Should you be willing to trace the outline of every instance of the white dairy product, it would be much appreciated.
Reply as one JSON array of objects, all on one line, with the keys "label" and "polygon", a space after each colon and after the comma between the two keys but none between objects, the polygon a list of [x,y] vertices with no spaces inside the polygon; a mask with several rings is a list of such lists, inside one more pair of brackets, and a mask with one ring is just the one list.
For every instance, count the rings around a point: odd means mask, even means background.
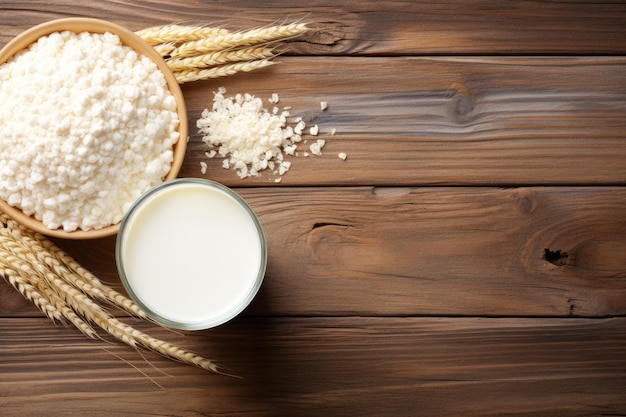
[{"label": "white dairy product", "polygon": [[208,328],[225,322],[243,310],[256,294],[264,274],[266,258],[263,232],[252,211],[243,200],[227,188],[206,180],[187,179],[171,181],[153,189],[138,201],[124,220],[118,236],[117,251],[118,266],[124,284],[132,297],[156,320],[170,326],[191,329]]},{"label": "white dairy product", "polygon": [[[215,93],[212,110],[206,109],[202,112],[202,117],[196,122],[205,143],[215,148],[207,156],[211,158],[218,154],[225,158],[221,166],[225,169],[236,169],[240,178],[256,176],[265,169],[272,169],[275,175],[284,175],[292,165],[284,160],[284,155],[294,155],[301,138],[302,128],[296,133],[293,127],[287,125],[290,114],[287,110],[279,111],[278,107],[274,107],[271,112],[264,108],[261,100],[250,94],[238,94],[234,97],[223,97],[226,90],[222,87]],[[269,101],[273,104],[279,103],[278,93],[274,93]],[[300,121],[298,125],[304,127],[304,122]]]},{"label": "white dairy product", "polygon": [[173,146],[179,138],[176,100],[168,89],[165,78],[153,61],[122,44],[118,35],[63,31],[44,36],[0,66],[0,198],[39,220],[50,229],[62,228],[66,231],[99,229],[119,222],[127,209],[143,192],[160,183],[169,171],[173,160]]}]

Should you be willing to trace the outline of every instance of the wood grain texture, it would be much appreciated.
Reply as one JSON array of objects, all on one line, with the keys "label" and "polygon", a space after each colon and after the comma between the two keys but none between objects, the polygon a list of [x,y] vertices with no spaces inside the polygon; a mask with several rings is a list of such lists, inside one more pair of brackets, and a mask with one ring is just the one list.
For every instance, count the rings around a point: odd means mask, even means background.
[{"label": "wood grain texture", "polygon": [[[209,331],[175,332],[120,315],[121,319],[151,334],[211,358],[244,378],[222,377],[108,340],[90,341],[74,329],[54,325],[0,279],[0,416],[295,416],[626,416],[626,7],[625,1],[345,1],[315,0],[304,2],[235,0],[227,2],[196,0],[110,1],[3,1],[0,7],[0,46],[31,26],[56,18],[79,16],[107,19],[135,30],[166,23],[210,24],[238,30],[303,19],[314,30],[282,45],[278,65],[250,73],[184,85],[191,135],[182,177],[207,177],[235,188],[256,210],[268,237],[269,265],[263,288],[248,310],[231,322]],[[267,175],[241,181],[233,171],[222,170],[220,159],[209,160],[194,124],[220,85],[232,93],[251,93],[267,100],[275,91],[294,114],[319,125],[326,144],[323,157],[297,157],[279,185]],[[113,254],[115,238],[81,242],[56,241],[105,282],[120,287]],[[345,162],[336,157],[339,151],[349,154]],[[330,103],[327,111],[320,110],[320,100]],[[208,162],[206,175],[201,173],[200,162]]]},{"label": "wood grain texture", "polygon": [[[626,190],[620,187],[476,188],[392,188],[388,187],[304,188],[262,188],[236,189],[255,210],[268,237],[268,269],[262,289],[248,315],[467,315],[490,316],[626,316]],[[103,280],[115,282],[119,287],[114,260],[114,238],[92,246],[83,242],[59,241],[60,245]],[[0,286],[0,315],[18,315],[37,313],[4,282]]]},{"label": "wood grain texture", "polygon": [[626,350],[626,319],[560,319],[328,318],[265,318],[254,320],[239,319],[220,329],[181,336],[158,328],[147,331],[206,354],[239,373],[244,379],[229,378],[181,366],[146,352],[143,357],[124,346],[90,342],[69,330],[57,329],[38,319],[0,320],[0,405],[4,416],[80,415],[84,417],[98,416],[163,415],[347,416],[354,415],[385,416],[498,415],[591,416],[619,414],[626,406]]},{"label": "wood grain texture", "polygon": [[271,24],[289,19],[303,19],[310,22],[315,30],[294,45],[292,51],[304,54],[400,54],[404,55],[459,54],[623,54],[626,50],[626,27],[624,23],[626,8],[625,2],[581,1],[570,2],[550,1],[511,1],[495,2],[487,0],[437,1],[380,1],[376,2],[317,0],[286,6],[283,1],[258,1],[243,0],[218,3],[202,1],[110,1],[76,2],[69,0],[56,0],[48,2],[28,1],[4,1],[0,10],[0,18],[5,26],[0,36],[1,45],[31,25],[58,18],[78,16],[109,19],[137,31],[149,26],[174,22],[222,25],[234,30]]},{"label": "wood grain texture", "polygon": [[[227,88],[226,94],[251,93],[266,101],[275,91],[281,96],[280,107],[289,106],[292,114],[320,127],[320,137],[304,136],[309,141],[298,146],[299,156],[290,158],[293,167],[282,179],[281,185],[432,185],[625,184],[626,180],[626,89],[626,60],[622,58],[355,58],[348,61],[342,58],[297,58],[283,57],[279,64],[258,72],[183,87],[188,105],[190,141],[181,176],[202,176],[200,162],[209,164],[205,177],[233,186],[274,186],[274,177],[269,170],[256,178],[239,179],[234,170],[223,170],[221,158],[208,159],[204,154],[209,148],[202,142],[196,124],[203,110],[212,106],[213,93],[220,85]],[[319,138],[327,140],[321,157],[304,157],[311,143]],[[337,157],[339,152],[346,152],[349,158],[344,162]],[[320,110],[321,100],[329,103],[327,111]],[[332,129],[336,129],[335,136],[327,136]]]}]

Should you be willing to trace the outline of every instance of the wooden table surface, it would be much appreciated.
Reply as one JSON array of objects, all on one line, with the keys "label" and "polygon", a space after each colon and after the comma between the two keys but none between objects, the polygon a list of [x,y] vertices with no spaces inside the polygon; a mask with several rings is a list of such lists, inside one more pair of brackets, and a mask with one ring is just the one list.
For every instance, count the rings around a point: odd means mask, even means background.
[{"label": "wooden table surface", "polygon": [[[190,139],[181,177],[207,177],[232,187],[256,210],[268,238],[268,268],[262,289],[250,307],[231,323],[206,331],[178,332],[139,322],[131,322],[148,333],[197,352],[236,372],[242,379],[216,375],[108,340],[91,341],[73,329],[55,325],[4,281],[0,279],[0,415],[5,416],[458,416],[615,416],[626,412],[626,2],[456,0],[452,1],[244,1],[23,1],[4,1],[0,6],[0,46],[35,24],[62,17],[79,16],[106,19],[135,30],[167,23],[211,24],[235,31],[303,19],[313,30],[290,43],[272,67],[245,74],[182,85],[189,115]],[[195,124],[220,85],[230,94],[251,93],[265,100],[278,92],[280,104],[319,128],[327,143],[322,157],[295,157],[291,169],[277,185],[267,176],[240,180],[234,171],[221,169],[221,159],[208,160]],[[114,238],[56,242],[102,280],[121,288],[114,261]],[[206,174],[201,173],[200,162],[208,162]]]}]

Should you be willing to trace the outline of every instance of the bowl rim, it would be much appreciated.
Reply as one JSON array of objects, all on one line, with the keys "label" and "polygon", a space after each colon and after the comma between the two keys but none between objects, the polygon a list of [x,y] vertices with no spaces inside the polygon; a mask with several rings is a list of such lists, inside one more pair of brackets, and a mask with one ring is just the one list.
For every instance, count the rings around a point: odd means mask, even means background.
[{"label": "bowl rim", "polygon": [[[103,34],[109,32],[119,36],[122,44],[153,60],[166,79],[169,90],[176,100],[179,123],[178,127],[179,137],[173,148],[174,157],[170,170],[163,180],[164,181],[176,178],[183,164],[187,145],[188,131],[188,123],[186,106],[180,85],[167,64],[157,51],[142,38],[134,32],[118,24],[106,20],[91,18],[72,17],[52,20],[39,24],[28,29],[18,35],[6,44],[0,51],[0,65],[4,64],[21,51],[42,37],[55,32],[68,31],[76,33],[86,32]],[[94,239],[112,236],[118,233],[121,222],[99,229],[94,229],[86,231],[80,229],[70,232],[65,231],[61,228],[57,229],[50,229],[32,216],[27,216],[18,208],[12,206],[0,198],[0,210],[13,219],[32,230],[48,236],[69,239]]]}]

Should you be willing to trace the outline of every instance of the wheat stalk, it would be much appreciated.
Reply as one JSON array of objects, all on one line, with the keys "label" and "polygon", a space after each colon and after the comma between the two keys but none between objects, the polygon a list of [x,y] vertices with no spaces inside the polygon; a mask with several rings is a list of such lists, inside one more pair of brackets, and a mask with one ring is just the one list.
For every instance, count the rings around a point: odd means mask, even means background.
[{"label": "wheat stalk", "polygon": [[276,56],[270,43],[294,37],[305,33],[308,29],[304,22],[258,28],[240,32],[231,32],[225,29],[212,27],[173,25],[156,26],[135,32],[152,46],[164,59],[176,77],[177,81],[182,84],[188,82],[233,75],[238,72],[244,72],[269,66],[269,60]]},{"label": "wheat stalk", "polygon": [[136,32],[136,34],[143,38],[149,44],[154,45],[162,43],[177,42],[177,43],[198,40],[205,38],[216,36],[222,36],[229,33],[229,30],[217,27],[190,26],[171,24],[166,25],[151,27]]},{"label": "wheat stalk", "polygon": [[30,247],[35,251],[40,261],[44,263],[54,270],[54,272],[70,284],[80,289],[87,294],[97,299],[107,301],[112,304],[136,317],[147,318],[145,312],[138,307],[134,302],[117,291],[104,284],[95,276],[84,268],[76,261],[52,242],[41,235],[30,231],[26,231],[31,239]]},{"label": "wheat stalk", "polygon": [[205,358],[194,353],[173,345],[169,343],[150,336],[110,316],[97,314],[92,318],[98,326],[117,339],[123,341],[128,345],[135,348],[143,347],[161,354],[169,358],[191,365],[197,366],[204,369],[218,373],[229,375],[224,368],[220,367],[212,361]]},{"label": "wheat stalk", "polygon": [[[47,285],[46,271],[37,263],[32,263],[30,258],[15,240],[7,239],[3,235],[0,250],[0,255],[4,264],[4,276],[9,278],[9,282],[50,318],[54,321],[68,321],[89,337],[96,338],[98,334],[68,306],[64,299],[58,291]],[[12,266],[14,274],[7,270],[6,263]]]},{"label": "wheat stalk", "polygon": [[12,267],[6,263],[4,254],[0,252],[0,275],[20,293],[28,300],[32,302],[35,306],[54,322],[63,320],[63,316],[59,310],[44,296]]},{"label": "wheat stalk", "polygon": [[169,53],[173,57],[180,58],[238,47],[262,44],[292,37],[299,35],[307,31],[307,24],[299,23],[284,25],[248,30],[248,31],[212,36],[203,39],[185,42]]},{"label": "wheat stalk", "polygon": [[26,251],[25,255],[31,259],[35,257],[30,264],[34,265],[43,264],[61,279],[92,297],[99,300],[106,301],[137,317],[146,318],[146,315],[134,302],[113,289],[105,285],[96,277],[85,269],[81,265],[50,241],[40,234],[20,226],[15,220],[6,219],[6,229],[11,231],[15,241]]},{"label": "wheat stalk", "polygon": [[169,67],[173,72],[179,72],[187,70],[203,68],[237,62],[241,62],[264,59],[269,59],[275,56],[274,49],[269,47],[263,47],[254,46],[246,48],[220,51],[190,57],[180,58],[172,58],[166,61]]},{"label": "wheat stalk", "polygon": [[191,69],[182,71],[174,72],[177,82],[181,84],[188,82],[233,75],[239,72],[248,72],[257,69],[273,65],[273,62],[266,60],[258,60],[232,64],[206,69]]}]

